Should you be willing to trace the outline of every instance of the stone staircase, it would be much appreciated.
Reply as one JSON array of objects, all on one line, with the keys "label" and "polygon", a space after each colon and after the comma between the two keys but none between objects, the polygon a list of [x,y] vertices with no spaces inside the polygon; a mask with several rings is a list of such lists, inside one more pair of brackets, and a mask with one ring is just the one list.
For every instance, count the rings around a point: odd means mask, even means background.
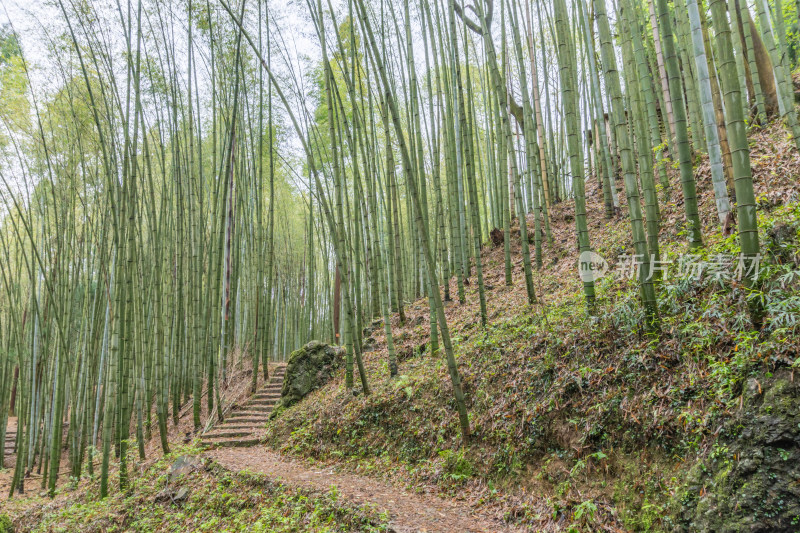
[{"label": "stone staircase", "polygon": [[224,422],[215,426],[200,436],[201,444],[207,448],[230,447],[245,447],[254,446],[259,443],[261,431],[268,420],[269,416],[275,407],[280,401],[282,385],[287,365],[283,364],[272,368],[269,381],[254,395],[242,405],[237,407],[226,415]]},{"label": "stone staircase", "polygon": [[14,455],[14,448],[16,437],[16,432],[12,433],[7,433],[6,436],[4,446],[4,455]]},{"label": "stone staircase", "polygon": [[7,425],[4,446],[4,456],[14,455],[14,447],[16,439],[17,424],[15,419],[10,418]]}]

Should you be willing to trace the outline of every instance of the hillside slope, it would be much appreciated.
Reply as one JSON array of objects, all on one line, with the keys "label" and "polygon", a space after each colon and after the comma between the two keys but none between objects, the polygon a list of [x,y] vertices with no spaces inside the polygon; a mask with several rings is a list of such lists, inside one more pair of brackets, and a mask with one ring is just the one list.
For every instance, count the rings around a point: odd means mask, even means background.
[{"label": "hillside slope", "polygon": [[[217,529],[259,531],[397,531],[397,524],[469,523],[478,530],[495,531],[494,524],[505,523],[509,530],[555,531],[690,530],[725,531],[793,531],[800,515],[800,381],[793,378],[800,363],[800,274],[800,184],[800,157],[788,145],[783,127],[777,125],[753,135],[753,153],[763,254],[760,297],[767,311],[762,332],[751,331],[744,287],[709,270],[695,278],[673,271],[659,283],[660,336],[645,335],[635,280],[614,274],[618,255],[631,252],[625,209],[613,220],[603,219],[600,192],[592,179],[588,184],[590,227],[594,250],[609,260],[611,272],[597,283],[598,305],[596,316],[587,315],[576,267],[573,207],[566,202],[552,210],[553,242],[545,247],[545,268],[534,274],[538,303],[528,307],[523,286],[517,227],[512,243],[515,284],[505,287],[502,247],[486,247],[482,256],[488,291],[489,327],[480,328],[475,279],[467,288],[467,304],[448,303],[447,311],[467,398],[473,433],[469,443],[461,440],[448,373],[442,357],[428,352],[429,320],[426,298],[407,304],[407,324],[391,319],[400,361],[400,376],[389,380],[383,329],[377,321],[366,329],[377,349],[364,354],[372,395],[345,390],[342,370],[331,382],[279,416],[266,426],[266,444],[281,454],[258,447],[237,450],[235,457],[205,453],[191,443],[190,404],[179,412],[179,425],[170,427],[171,455],[130,463],[137,474],[129,490],[98,500],[98,479],[64,480],[54,501],[35,491],[37,478],[29,480],[27,495],[2,502],[0,532],[8,515],[22,531],[208,531]],[[707,162],[700,159],[697,168],[706,245],[697,259],[713,264],[738,253],[735,237],[724,237],[717,227]],[[225,404],[245,403],[250,380],[247,353],[236,356]],[[677,184],[662,213],[664,242],[679,242],[684,227]],[[675,260],[686,250],[683,243],[662,248],[664,258]],[[147,443],[148,457],[158,456],[156,432]]]},{"label": "hillside slope", "polygon": [[[485,248],[482,257],[487,286],[489,327],[480,328],[476,282],[467,287],[467,304],[450,303],[447,310],[474,433],[466,446],[461,441],[444,359],[428,352],[429,321],[427,298],[409,303],[404,326],[395,315],[391,322],[400,360],[400,377],[389,380],[383,330],[377,322],[364,333],[373,336],[379,348],[364,355],[373,394],[356,395],[344,389],[344,373],[269,424],[268,445],[283,452],[377,476],[422,491],[454,496],[510,522],[537,530],[638,530],[679,528],[690,522],[693,511],[675,503],[687,470],[710,457],[725,423],[742,410],[747,380],[766,384],[776,370],[798,366],[798,236],[800,156],[791,148],[782,126],[775,124],[753,135],[752,155],[763,257],[761,264],[762,298],[768,313],[762,333],[753,332],[748,318],[745,289],[734,279],[715,274],[711,266],[698,278],[678,274],[678,257],[687,252],[680,189],[674,172],[672,200],[662,206],[661,243],[662,257],[675,261],[658,288],[662,326],[658,338],[645,335],[635,280],[613,274],[619,255],[632,253],[626,209],[612,220],[603,219],[602,196],[593,178],[586,185],[592,248],[609,261],[612,272],[597,283],[598,309],[595,317],[587,315],[577,270],[573,206],[566,201],[551,211],[554,241],[544,249],[545,267],[534,274],[538,304],[529,308],[526,301],[517,236],[512,245],[514,285],[504,286],[503,247]],[[723,236],[717,222],[707,160],[701,159],[696,167],[705,244],[697,259],[712,265],[738,256],[736,238]]]}]

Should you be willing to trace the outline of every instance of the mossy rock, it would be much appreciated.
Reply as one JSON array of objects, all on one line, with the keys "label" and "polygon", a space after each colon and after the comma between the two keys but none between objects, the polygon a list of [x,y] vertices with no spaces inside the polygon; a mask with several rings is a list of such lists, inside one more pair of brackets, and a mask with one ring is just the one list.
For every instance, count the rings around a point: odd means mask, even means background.
[{"label": "mossy rock", "polygon": [[280,407],[286,408],[300,401],[311,392],[319,388],[329,381],[344,359],[344,349],[338,346],[326,344],[319,341],[312,341],[292,353],[288,362],[283,384]]},{"label": "mossy rock", "polygon": [[771,378],[751,379],[745,387],[742,410],[723,426],[719,437],[710,455],[691,469],[683,485],[673,499],[673,531],[758,532],[800,531],[800,418],[800,383],[793,381],[790,372],[782,372]]}]

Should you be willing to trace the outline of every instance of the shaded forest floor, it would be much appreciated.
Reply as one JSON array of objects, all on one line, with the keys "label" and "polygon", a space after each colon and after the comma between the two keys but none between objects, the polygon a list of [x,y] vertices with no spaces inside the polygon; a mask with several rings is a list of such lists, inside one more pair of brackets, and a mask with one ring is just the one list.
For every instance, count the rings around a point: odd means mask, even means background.
[{"label": "shaded forest floor", "polygon": [[[407,304],[405,325],[394,315],[392,325],[400,363],[399,378],[389,379],[383,330],[376,322],[368,330],[378,347],[365,355],[372,395],[355,395],[345,390],[343,375],[282,415],[267,428],[268,446],[322,468],[331,466],[383,480],[398,487],[455,499],[509,524],[539,531],[669,529],[671,500],[689,467],[709,454],[722,424],[740,408],[743,388],[748,379],[764,380],[779,367],[798,367],[800,306],[798,286],[798,221],[800,217],[800,158],[780,123],[751,134],[752,161],[757,195],[760,238],[765,255],[761,263],[766,321],[761,335],[751,332],[744,288],[734,280],[723,280],[708,270],[696,280],[677,275],[678,256],[687,252],[683,206],[677,171],[671,168],[672,200],[662,205],[661,256],[675,261],[670,275],[658,285],[661,332],[657,340],[643,333],[644,318],[635,281],[609,274],[597,283],[597,315],[588,317],[577,266],[574,207],[569,201],[558,205],[551,211],[553,242],[543,247],[544,269],[533,274],[538,304],[527,305],[519,249],[519,231],[512,240],[513,286],[505,286],[503,247],[485,247],[482,254],[487,291],[488,327],[481,329],[476,278],[466,288],[466,304],[459,304],[454,280],[447,311],[474,434],[463,448],[444,357],[429,354],[429,320],[427,298]],[[622,211],[611,221],[604,218],[601,192],[593,178],[586,183],[591,247],[608,260],[613,272],[618,254],[633,254],[623,191],[619,191]],[[700,158],[696,167],[705,248],[697,252],[709,264],[738,256],[736,237],[724,237],[718,225],[707,158]]]},{"label": "shaded forest floor", "polygon": [[148,532],[242,531],[266,533],[308,531],[331,532],[346,531],[373,532],[386,531],[388,518],[371,506],[353,504],[341,497],[334,486],[318,491],[286,484],[253,469],[231,470],[204,455],[201,449],[191,445],[176,445],[171,454],[144,462],[134,462],[134,473],[129,488],[124,492],[117,490],[118,478],[115,472],[110,481],[115,488],[107,499],[99,499],[99,482],[84,479],[77,485],[63,484],[53,500],[39,494],[18,496],[0,504],[0,530],[4,531],[3,516],[11,516],[17,531],[56,532],[118,532],[125,531]]},{"label": "shaded forest floor", "polygon": [[[762,334],[751,333],[744,289],[737,283],[707,274],[694,280],[672,274],[658,285],[662,332],[657,340],[642,333],[643,317],[635,281],[609,274],[597,283],[597,316],[587,316],[577,265],[573,205],[564,201],[551,211],[553,241],[543,247],[544,268],[534,273],[538,304],[527,305],[521,266],[518,227],[512,239],[513,285],[505,286],[503,248],[486,245],[481,256],[486,281],[489,325],[480,327],[476,278],[466,288],[466,303],[450,302],[446,310],[467,397],[473,436],[465,446],[460,437],[448,374],[442,356],[430,354],[427,298],[407,303],[405,325],[394,315],[392,321],[401,375],[389,380],[383,328],[366,323],[377,347],[364,355],[372,395],[355,395],[345,389],[343,373],[267,425],[264,447],[203,453],[191,443],[190,406],[169,433],[174,453],[161,458],[156,437],[147,442],[149,460],[132,463],[136,473],[130,490],[99,502],[97,482],[84,479],[74,485],[65,478],[54,501],[42,496],[34,478],[25,497],[0,502],[0,516],[7,511],[20,530],[55,531],[440,531],[465,530],[608,531],[669,529],[671,503],[688,468],[709,453],[724,422],[738,411],[747,379],[765,383],[772,371],[797,368],[799,351],[798,226],[800,219],[800,159],[782,126],[774,124],[751,135],[753,165],[758,199],[766,320]],[[621,211],[614,219],[604,219],[601,193],[594,179],[587,181],[589,229],[593,249],[608,260],[613,272],[618,255],[632,252],[624,195],[620,191]],[[696,167],[705,245],[698,253],[706,260],[738,254],[735,237],[724,237],[718,226],[707,159],[700,158]],[[682,198],[675,169],[670,169],[673,199],[662,206],[661,255],[671,259],[686,251]],[[246,365],[233,373],[226,403],[244,400],[250,375]],[[453,280],[449,290],[455,299],[458,290]],[[0,487],[9,473],[0,471]]]}]

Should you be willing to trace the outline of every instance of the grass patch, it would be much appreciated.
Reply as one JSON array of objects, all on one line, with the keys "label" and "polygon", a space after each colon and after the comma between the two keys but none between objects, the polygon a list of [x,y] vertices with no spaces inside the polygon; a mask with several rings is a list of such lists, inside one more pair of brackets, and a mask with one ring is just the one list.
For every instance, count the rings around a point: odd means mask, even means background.
[{"label": "grass patch", "polygon": [[[200,456],[195,448],[184,448],[164,457],[134,476],[130,489],[124,493],[118,491],[102,501],[98,497],[98,485],[90,482],[85,490],[61,495],[51,502],[41,498],[17,498],[8,503],[22,511],[13,518],[19,530],[38,532],[182,532],[186,531],[211,532],[289,532],[304,531],[327,532],[379,532],[387,530],[388,517],[368,507],[355,507],[341,500],[335,490],[320,494],[291,488],[254,473],[233,473]],[[175,477],[170,475],[170,467],[178,457],[193,457],[194,468]],[[189,491],[185,499],[174,495],[182,489]],[[4,523],[0,516],[0,532]]]}]

